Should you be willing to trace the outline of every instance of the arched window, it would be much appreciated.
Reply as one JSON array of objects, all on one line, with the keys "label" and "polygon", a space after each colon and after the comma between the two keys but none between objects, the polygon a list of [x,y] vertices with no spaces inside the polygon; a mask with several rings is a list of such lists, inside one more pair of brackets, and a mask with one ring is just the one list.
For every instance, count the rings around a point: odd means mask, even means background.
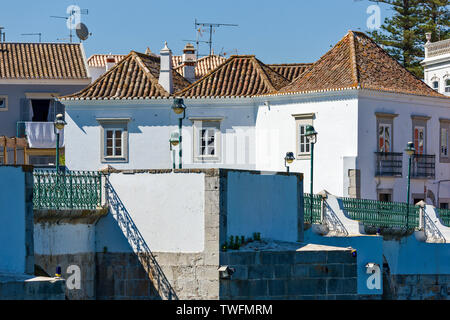
[{"label": "arched window", "polygon": [[432,83],[432,88],[437,91],[439,90],[439,82],[438,80],[434,80]]},{"label": "arched window", "polygon": [[446,79],[445,82],[445,92],[450,92],[450,79]]}]

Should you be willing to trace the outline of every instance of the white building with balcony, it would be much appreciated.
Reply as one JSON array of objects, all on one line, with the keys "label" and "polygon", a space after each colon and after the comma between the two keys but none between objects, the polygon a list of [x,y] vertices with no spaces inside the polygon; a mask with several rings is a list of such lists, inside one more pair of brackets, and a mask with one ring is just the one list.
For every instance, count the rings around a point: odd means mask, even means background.
[{"label": "white building with balcony", "polygon": [[424,68],[424,81],[431,87],[438,92],[450,97],[450,39],[445,40],[432,43],[430,40],[431,38],[431,34],[427,34],[427,42],[425,45],[425,59],[421,63]]},{"label": "white building with balcony", "polygon": [[305,127],[312,124],[318,133],[314,154],[314,193],[325,189],[334,195],[405,202],[408,170],[408,158],[403,150],[409,141],[414,142],[416,152],[412,160],[411,199],[416,202],[422,200],[445,207],[450,203],[450,157],[448,153],[448,132],[450,128],[450,99],[432,89],[405,69],[363,33],[351,31],[315,63],[304,68],[300,76],[291,81],[253,56],[233,56],[192,85],[178,73],[170,71],[170,55],[165,47],[160,57],[133,52],[94,83],[78,93],[61,98],[66,110],[67,125],[65,129],[66,163],[70,170],[98,170],[108,165],[120,169],[151,169],[179,167],[179,144],[172,153],[169,139],[174,132],[178,133],[179,116],[171,110],[175,97],[183,98],[186,108],[182,126],[182,168],[202,168],[215,167],[253,169],[264,171],[286,170],[284,158],[287,152],[294,152],[296,160],[290,165],[290,172],[303,172],[305,191],[309,192],[311,156],[311,146],[305,137]]}]

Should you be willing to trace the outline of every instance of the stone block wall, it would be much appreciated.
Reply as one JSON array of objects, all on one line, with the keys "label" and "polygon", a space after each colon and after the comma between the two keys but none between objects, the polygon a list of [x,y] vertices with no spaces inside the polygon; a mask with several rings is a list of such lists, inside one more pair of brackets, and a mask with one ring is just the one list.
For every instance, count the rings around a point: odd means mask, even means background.
[{"label": "stone block wall", "polygon": [[280,251],[244,252],[234,251],[221,253],[221,265],[228,265],[236,269],[231,280],[220,280],[220,299],[296,299],[300,300],[325,299],[357,299],[357,273],[356,260],[348,249],[327,251],[326,250],[314,251]]},{"label": "stone block wall", "polygon": [[384,274],[383,299],[394,300],[450,300],[450,275],[394,275]]}]

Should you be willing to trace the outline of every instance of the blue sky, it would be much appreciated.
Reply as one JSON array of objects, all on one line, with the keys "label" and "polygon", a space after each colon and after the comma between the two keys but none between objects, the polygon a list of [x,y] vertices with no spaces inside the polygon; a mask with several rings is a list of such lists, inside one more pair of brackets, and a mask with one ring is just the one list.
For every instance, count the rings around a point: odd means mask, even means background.
[{"label": "blue sky", "polygon": [[[89,28],[93,35],[84,43],[87,56],[96,53],[112,53],[125,54],[132,50],[144,52],[147,45],[154,52],[159,52],[166,40],[174,54],[180,54],[186,39],[195,39],[194,19],[203,22],[226,23],[238,24],[239,27],[219,27],[214,34],[214,53],[225,52],[243,54],[254,54],[265,63],[314,62],[350,30],[366,31],[367,6],[375,4],[366,0],[221,0],[182,0],[163,1],[145,0],[108,1],[100,0],[91,1],[49,0],[34,1],[16,0],[2,2],[0,13],[0,26],[5,27],[7,42],[38,42],[38,36],[22,36],[21,33],[33,33],[42,32],[42,42],[57,42],[57,38],[67,38],[69,31],[66,27],[65,20],[50,18],[50,15],[65,16],[67,6],[74,4],[89,10],[89,15],[82,15],[82,20]],[[381,20],[391,13],[386,6],[381,5]],[[207,53],[208,49],[205,44],[199,52]],[[208,35],[205,31],[202,40],[207,40]]]}]

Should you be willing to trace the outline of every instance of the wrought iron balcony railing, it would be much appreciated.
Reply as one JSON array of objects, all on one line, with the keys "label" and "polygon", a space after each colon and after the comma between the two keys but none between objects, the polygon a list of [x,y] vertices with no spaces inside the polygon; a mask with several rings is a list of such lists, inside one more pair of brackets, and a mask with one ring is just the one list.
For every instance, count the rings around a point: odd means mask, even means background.
[{"label": "wrought iron balcony railing", "polygon": [[60,172],[53,171],[35,170],[33,174],[34,175],[33,198],[33,205],[34,209],[95,209],[101,205],[102,191],[102,187],[101,174],[97,172],[80,172],[76,171]]},{"label": "wrought iron balcony railing", "polygon": [[411,173],[411,178],[422,178],[435,179],[435,155],[430,155],[416,154],[412,156]]},{"label": "wrought iron balcony railing", "polygon": [[376,162],[376,169],[375,176],[380,176],[401,177],[402,175],[402,159],[403,153],[385,152],[375,152]]}]

